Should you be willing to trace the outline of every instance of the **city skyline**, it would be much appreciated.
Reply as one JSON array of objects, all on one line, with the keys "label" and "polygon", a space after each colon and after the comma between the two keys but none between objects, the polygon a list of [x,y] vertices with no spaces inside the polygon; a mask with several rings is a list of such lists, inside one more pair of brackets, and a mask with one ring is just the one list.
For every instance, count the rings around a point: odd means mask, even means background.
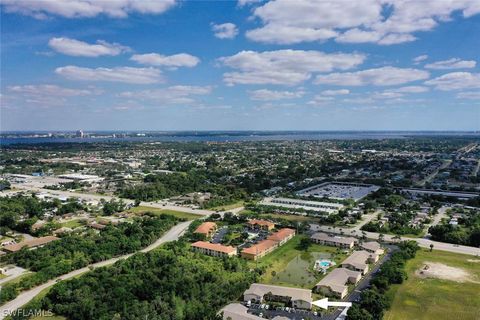
[{"label": "city skyline", "polygon": [[149,130],[172,131],[195,130],[445,130],[474,131],[480,129],[480,88],[479,53],[480,8],[477,1],[436,1],[408,2],[388,0],[339,3],[335,1],[254,1],[248,0],[215,2],[201,1],[151,1],[143,2],[127,0],[90,3],[82,0],[71,1],[68,5],[53,1],[21,2],[2,0],[1,81],[1,130]]}]

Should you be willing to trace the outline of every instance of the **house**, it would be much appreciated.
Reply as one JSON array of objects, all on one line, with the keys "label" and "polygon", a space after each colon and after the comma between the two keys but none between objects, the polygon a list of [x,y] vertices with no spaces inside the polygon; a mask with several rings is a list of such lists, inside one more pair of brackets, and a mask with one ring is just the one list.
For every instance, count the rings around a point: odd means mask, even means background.
[{"label": "house", "polygon": [[329,273],[315,286],[315,290],[320,293],[327,296],[331,296],[342,299],[348,294],[348,284],[356,284],[360,280],[362,275],[361,272],[354,271],[344,268],[336,268]]},{"label": "house", "polygon": [[332,246],[338,247],[346,249],[352,249],[356,241],[356,239],[351,237],[345,237],[331,236],[325,233],[319,233],[321,232],[317,233],[316,233],[311,236],[311,240],[316,243],[323,245]]},{"label": "house", "polygon": [[265,220],[261,220],[253,219],[249,221],[248,222],[249,228],[252,229],[260,229],[264,230],[269,231],[275,228],[275,224],[272,222]]},{"label": "house", "polygon": [[264,240],[255,244],[248,248],[244,248],[241,252],[241,257],[252,260],[257,260],[257,259],[262,257],[271,252],[276,248],[278,247],[278,243],[276,241],[270,240]]},{"label": "house", "polygon": [[306,309],[312,309],[312,291],[306,289],[294,288],[254,283],[244,292],[243,299],[246,302],[250,301],[257,303],[263,303],[267,301],[271,301],[284,303],[295,308]]},{"label": "house", "polygon": [[214,244],[209,242],[201,241],[197,241],[191,245],[194,251],[200,252],[211,256],[220,257],[226,256],[229,257],[235,256],[237,253],[237,249],[231,246],[226,246],[219,244]]},{"label": "house", "polygon": [[97,222],[91,222],[93,223],[89,223],[88,226],[94,229],[99,230],[103,230],[106,226],[105,224],[95,223]]},{"label": "house", "polygon": [[360,248],[361,248],[366,251],[377,255],[381,255],[385,252],[384,251],[379,243],[375,241],[370,241],[372,242],[365,242],[361,244],[360,243]]},{"label": "house", "polygon": [[44,237],[36,238],[31,240],[25,241],[18,243],[4,246],[2,250],[9,252],[16,252],[22,249],[23,247],[32,248],[40,247],[44,245],[53,241],[59,240],[60,239],[54,236],[46,236]]},{"label": "house", "polygon": [[363,274],[367,273],[369,269],[369,263],[374,263],[378,261],[379,256],[364,250],[355,251],[348,257],[342,262],[341,267],[360,272]]},{"label": "house", "polygon": [[217,229],[217,224],[213,222],[205,222],[201,224],[200,224],[194,232],[194,233],[201,234],[205,235],[206,238],[208,238],[212,236],[214,234]]},{"label": "house", "polygon": [[267,237],[267,240],[270,240],[278,242],[278,246],[281,246],[291,239],[295,236],[296,232],[294,229],[287,228],[283,228]]}]

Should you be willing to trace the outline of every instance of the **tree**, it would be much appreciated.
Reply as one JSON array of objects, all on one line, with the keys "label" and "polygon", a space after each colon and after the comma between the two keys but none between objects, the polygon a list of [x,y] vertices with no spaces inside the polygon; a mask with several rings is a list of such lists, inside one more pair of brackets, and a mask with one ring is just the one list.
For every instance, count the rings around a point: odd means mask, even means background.
[{"label": "tree", "polygon": [[360,307],[357,303],[355,303],[348,309],[347,314],[347,320],[373,320],[373,318],[371,314],[365,309],[361,308]]},{"label": "tree", "polygon": [[434,247],[434,245],[432,244],[430,244],[430,252],[432,252]]}]

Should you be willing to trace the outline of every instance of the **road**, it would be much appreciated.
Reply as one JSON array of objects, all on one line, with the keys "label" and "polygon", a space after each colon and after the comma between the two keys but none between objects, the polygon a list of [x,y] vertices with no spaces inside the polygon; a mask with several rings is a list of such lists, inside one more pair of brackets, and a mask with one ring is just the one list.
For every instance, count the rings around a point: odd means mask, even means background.
[{"label": "road", "polygon": [[[46,283],[21,293],[13,300],[0,307],[0,319],[3,319],[14,312],[17,309],[29,302],[43,290],[52,286],[59,281],[66,280],[79,275],[94,268],[102,267],[110,265],[120,260],[125,259],[136,253],[132,253],[121,256],[89,265],[89,266],[76,270],[51,280]],[[183,222],[173,227],[155,242],[140,251],[141,252],[147,252],[156,248],[164,243],[177,240],[186,230],[192,221],[186,221],[188,222]]]}]

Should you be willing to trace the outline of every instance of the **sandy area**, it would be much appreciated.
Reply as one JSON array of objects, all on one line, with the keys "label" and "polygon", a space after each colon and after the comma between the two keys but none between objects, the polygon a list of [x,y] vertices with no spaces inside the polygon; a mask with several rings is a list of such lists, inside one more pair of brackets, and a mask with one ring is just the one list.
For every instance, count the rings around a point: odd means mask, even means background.
[{"label": "sandy area", "polygon": [[476,263],[480,263],[480,259],[469,259],[466,261]]},{"label": "sandy area", "polygon": [[422,278],[435,278],[453,281],[458,282],[472,282],[479,283],[473,280],[473,276],[465,270],[460,268],[448,266],[442,263],[424,262],[421,269],[417,270],[415,274]]}]

